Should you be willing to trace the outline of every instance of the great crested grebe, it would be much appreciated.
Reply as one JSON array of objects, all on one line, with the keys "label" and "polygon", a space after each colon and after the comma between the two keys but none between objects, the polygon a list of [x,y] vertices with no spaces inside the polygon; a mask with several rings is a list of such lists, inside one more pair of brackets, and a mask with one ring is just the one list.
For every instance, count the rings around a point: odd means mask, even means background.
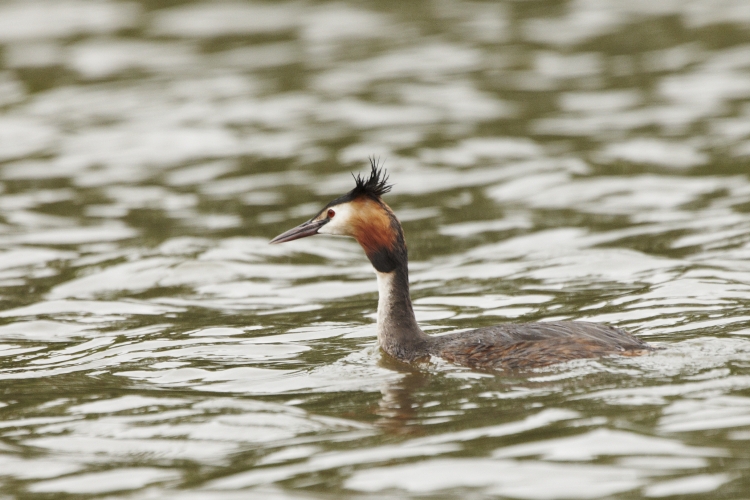
[{"label": "great crested grebe", "polygon": [[617,355],[640,355],[652,350],[651,346],[623,330],[603,324],[567,321],[515,324],[509,323],[439,336],[430,336],[424,333],[417,324],[410,299],[407,251],[402,226],[391,209],[380,197],[393,187],[387,184],[388,176],[372,159],[369,179],[356,175],[354,189],[329,203],[312,219],[274,238],[270,243],[282,243],[318,234],[326,234],[353,237],[359,242],[376,271],[379,293],[377,316],[377,337],[381,349],[394,358],[409,363],[429,360],[433,355],[457,364],[484,370],[513,370],[539,367],[575,359]]}]

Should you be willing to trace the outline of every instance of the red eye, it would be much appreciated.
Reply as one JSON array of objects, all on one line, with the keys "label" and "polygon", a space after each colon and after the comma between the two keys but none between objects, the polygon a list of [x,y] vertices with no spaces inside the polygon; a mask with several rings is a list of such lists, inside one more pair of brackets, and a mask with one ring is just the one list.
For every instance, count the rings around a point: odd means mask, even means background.
[{"label": "red eye", "polygon": [[327,213],[328,218],[331,219],[335,216],[335,211],[333,209],[329,209]]}]

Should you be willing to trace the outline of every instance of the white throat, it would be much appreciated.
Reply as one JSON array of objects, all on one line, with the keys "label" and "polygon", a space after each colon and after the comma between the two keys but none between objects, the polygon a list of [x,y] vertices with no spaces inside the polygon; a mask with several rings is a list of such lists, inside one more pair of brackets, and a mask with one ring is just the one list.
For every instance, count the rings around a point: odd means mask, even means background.
[{"label": "white throat", "polygon": [[386,320],[391,313],[393,299],[392,294],[394,275],[396,273],[383,273],[376,271],[379,295],[377,316],[378,338],[380,344],[382,345],[385,333],[384,327],[385,329]]}]

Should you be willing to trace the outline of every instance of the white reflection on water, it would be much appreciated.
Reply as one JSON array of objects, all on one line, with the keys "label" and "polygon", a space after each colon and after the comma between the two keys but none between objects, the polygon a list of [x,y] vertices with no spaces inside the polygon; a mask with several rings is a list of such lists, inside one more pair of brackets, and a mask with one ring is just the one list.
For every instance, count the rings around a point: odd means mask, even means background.
[{"label": "white reflection on water", "polygon": [[158,35],[168,35],[184,37],[207,37],[248,34],[271,33],[291,29],[297,26],[297,15],[301,12],[292,4],[269,5],[255,4],[245,4],[225,2],[211,5],[207,4],[196,4],[160,10],[155,13],[151,22],[151,30]]},{"label": "white reflection on water", "polygon": [[149,484],[168,481],[174,481],[180,477],[179,472],[153,468],[124,468],[118,470],[95,473],[82,474],[63,478],[39,482],[31,486],[30,491],[42,493],[59,492],[74,494],[92,494],[116,491],[139,489]]},{"label": "white reflection on water", "polygon": [[697,494],[711,492],[733,479],[732,475],[726,474],[702,474],[689,477],[665,481],[649,486],[643,490],[646,497],[665,497],[684,494]]},{"label": "white reflection on water", "polygon": [[4,3],[0,9],[0,34],[0,39],[4,42],[22,41],[32,39],[60,38],[83,34],[97,34],[113,32],[136,25],[140,9],[139,5],[134,2],[89,2],[77,0],[65,0],[52,4],[36,1],[26,2],[16,1]]},{"label": "white reflection on water", "polygon": [[540,456],[546,460],[563,461],[591,460],[598,456],[618,456],[657,455],[689,457],[721,456],[726,453],[721,449],[699,448],[690,447],[675,441],[651,437],[645,437],[626,432],[600,429],[586,434],[567,438],[549,440],[536,443],[516,445],[500,449],[493,453],[493,457],[502,458],[532,456]]},{"label": "white reflection on water", "polygon": [[[488,494],[533,499],[582,498],[598,498],[634,489],[645,483],[646,471],[637,471],[620,466],[592,465],[569,465],[527,461],[522,462],[469,459],[438,459],[424,461],[419,463],[372,469],[358,473],[345,482],[345,486],[351,489],[365,491],[378,491],[396,488],[419,494],[462,488],[480,488]],[[545,487],[543,491],[536,486],[540,478],[544,478]]]}]

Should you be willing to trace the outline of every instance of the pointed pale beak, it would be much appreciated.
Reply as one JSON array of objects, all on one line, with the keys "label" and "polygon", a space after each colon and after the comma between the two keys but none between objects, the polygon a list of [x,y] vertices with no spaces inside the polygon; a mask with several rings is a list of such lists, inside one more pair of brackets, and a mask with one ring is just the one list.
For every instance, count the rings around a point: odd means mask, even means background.
[{"label": "pointed pale beak", "polygon": [[324,220],[312,221],[308,221],[277,236],[268,243],[272,244],[276,244],[290,241],[310,236],[317,234],[319,228],[328,223],[330,219],[322,219]]}]

